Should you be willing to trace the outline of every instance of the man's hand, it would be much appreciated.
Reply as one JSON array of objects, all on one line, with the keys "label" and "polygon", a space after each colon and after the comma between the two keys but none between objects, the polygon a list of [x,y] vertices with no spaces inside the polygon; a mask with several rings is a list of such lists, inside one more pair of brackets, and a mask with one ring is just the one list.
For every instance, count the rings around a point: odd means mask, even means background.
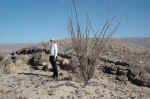
[{"label": "man's hand", "polygon": [[54,59],[55,63],[56,61],[56,56]]}]

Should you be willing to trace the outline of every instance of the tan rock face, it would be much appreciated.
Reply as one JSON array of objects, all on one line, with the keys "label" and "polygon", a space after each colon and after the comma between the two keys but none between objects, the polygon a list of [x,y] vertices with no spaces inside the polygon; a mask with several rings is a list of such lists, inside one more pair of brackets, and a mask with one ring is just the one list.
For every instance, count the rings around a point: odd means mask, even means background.
[{"label": "tan rock face", "polygon": [[16,66],[9,57],[8,59],[7,59],[2,62],[1,61],[0,67],[1,73],[4,73],[11,74],[16,72]]},{"label": "tan rock face", "polygon": [[38,53],[34,55],[33,56],[31,60],[30,61],[31,66],[32,65],[36,65],[34,66],[39,65],[43,65],[43,63],[46,64],[48,64],[49,60],[49,56],[47,54],[43,53]]},{"label": "tan rock face", "polygon": [[22,63],[27,64],[28,64],[28,62],[30,58],[28,55],[16,55],[15,58],[15,63],[18,64],[24,64]]},{"label": "tan rock face", "polygon": [[8,57],[8,58],[3,60],[0,64],[0,69],[1,73],[13,74],[14,73],[27,72],[31,69],[30,68],[27,64],[29,57],[25,56],[12,56]]},{"label": "tan rock face", "polygon": [[11,74],[16,73],[16,67],[14,63],[9,64],[5,65],[6,67],[4,69],[4,73],[6,73]]}]

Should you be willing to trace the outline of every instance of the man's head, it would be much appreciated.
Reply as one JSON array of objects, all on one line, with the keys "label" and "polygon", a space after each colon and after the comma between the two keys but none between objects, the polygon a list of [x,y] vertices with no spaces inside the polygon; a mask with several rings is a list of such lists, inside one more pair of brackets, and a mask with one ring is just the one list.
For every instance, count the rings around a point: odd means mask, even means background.
[{"label": "man's head", "polygon": [[51,44],[54,44],[55,43],[55,39],[53,38],[51,38],[50,41]]}]

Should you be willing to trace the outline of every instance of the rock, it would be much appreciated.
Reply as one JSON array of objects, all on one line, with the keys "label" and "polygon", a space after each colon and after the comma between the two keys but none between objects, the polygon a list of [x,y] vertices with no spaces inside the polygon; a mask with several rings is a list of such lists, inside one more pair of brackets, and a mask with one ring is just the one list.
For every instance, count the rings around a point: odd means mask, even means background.
[{"label": "rock", "polygon": [[25,64],[19,64],[21,65],[16,65],[16,73],[29,72],[30,70],[30,69],[29,65]]},{"label": "rock", "polygon": [[127,76],[129,69],[128,67],[119,65],[116,65],[117,69],[117,75],[123,75]]},{"label": "rock", "polygon": [[110,58],[106,56],[104,56],[102,57],[101,55],[100,60],[110,63],[117,65],[119,65],[129,67],[129,64],[125,61],[116,59]]},{"label": "rock", "polygon": [[113,74],[117,74],[117,66],[113,64],[109,64],[109,63],[105,65],[103,69],[104,72],[106,73]]},{"label": "rock", "polygon": [[128,77],[123,75],[121,76],[116,76],[116,79],[123,82],[127,82],[128,81]]},{"label": "rock", "polygon": [[57,62],[60,63],[64,60],[64,58],[60,56],[57,56]]},{"label": "rock", "polygon": [[23,48],[17,51],[16,50],[16,54],[20,55],[24,54],[23,55],[31,54],[40,53],[38,52],[43,52],[44,50],[44,49],[36,47],[29,47],[27,48]]},{"label": "rock", "polygon": [[59,59],[59,63],[61,64],[59,64],[61,69],[67,70],[71,70],[70,65],[70,63],[68,59],[63,59],[60,61]]},{"label": "rock", "polygon": [[150,87],[150,74],[144,70],[140,68],[136,67],[137,68],[133,68],[129,71],[128,75],[127,75],[129,80],[133,83],[137,85],[143,86]]},{"label": "rock", "polygon": [[60,68],[64,70],[71,71],[75,73],[76,72],[80,70],[77,70],[78,68],[79,63],[76,57],[73,56],[73,58],[72,56],[70,60],[70,58],[66,58],[59,56],[57,56],[57,66],[58,64]]},{"label": "rock", "polygon": [[70,65],[68,64],[70,63],[68,59],[58,56],[57,57],[57,64],[59,64],[63,69],[63,65],[64,66]]},{"label": "rock", "polygon": [[1,62],[0,67],[1,72],[4,73],[10,74],[24,72],[28,72],[30,69],[29,65],[26,64],[25,61],[22,60],[17,57],[18,58],[12,58],[12,56],[9,57]]},{"label": "rock", "polygon": [[69,60],[68,59],[64,59],[62,62],[62,65],[69,65]]},{"label": "rock", "polygon": [[51,70],[52,68],[51,63],[49,62],[47,63],[43,62],[43,66],[42,70],[47,71]]},{"label": "rock", "polygon": [[72,56],[64,53],[58,53],[58,56],[65,58],[69,58],[70,60],[71,57]]},{"label": "rock", "polygon": [[16,67],[14,63],[9,63],[11,64],[7,64],[7,67],[5,64],[6,68],[5,67],[4,72],[9,74],[16,73]]},{"label": "rock", "polygon": [[143,80],[142,78],[143,82],[143,86],[149,87],[150,89],[150,74],[148,73],[144,73],[143,77],[142,75]]},{"label": "rock", "polygon": [[30,59],[29,64],[34,65],[32,66],[36,66],[41,65],[41,67],[44,63],[44,65],[49,63],[49,56],[44,53],[38,53],[36,54]]},{"label": "rock", "polygon": [[15,64],[17,65],[24,64],[28,64],[28,63],[30,59],[31,58],[27,55],[16,55],[15,58]]},{"label": "rock", "polygon": [[137,67],[132,68],[124,66],[112,64],[107,63],[105,67],[103,69],[104,72],[107,73],[116,75],[116,78],[117,80],[125,82],[128,81],[128,80],[137,85],[143,86],[150,87],[150,73],[145,71],[143,68],[139,68],[139,66]]},{"label": "rock", "polygon": [[43,62],[42,65],[45,66],[48,64],[45,62]]},{"label": "rock", "polygon": [[3,73],[11,74],[16,73],[16,66],[10,58],[9,58],[5,60],[0,64],[0,71]]},{"label": "rock", "polygon": [[129,68],[129,64],[127,62],[123,61],[115,61],[114,64],[117,65],[128,66]]}]

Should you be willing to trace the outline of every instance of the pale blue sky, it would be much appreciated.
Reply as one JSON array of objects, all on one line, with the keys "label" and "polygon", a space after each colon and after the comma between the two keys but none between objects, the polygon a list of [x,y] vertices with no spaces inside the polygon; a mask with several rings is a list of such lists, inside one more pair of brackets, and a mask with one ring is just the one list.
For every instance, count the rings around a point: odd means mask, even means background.
[{"label": "pale blue sky", "polygon": [[[44,41],[48,41],[50,37],[53,37],[57,39],[61,39],[66,38],[67,34],[67,21],[69,14],[69,13],[71,6],[71,0],[0,0],[0,43],[31,43]],[[76,0],[77,2],[77,6],[79,13],[81,16],[81,21],[84,22],[85,18],[85,16],[84,18],[86,8],[89,7],[89,14],[91,18],[92,21],[93,19],[93,27],[96,28],[101,25],[105,23],[103,22],[108,18],[112,18],[113,16],[117,16],[116,20],[114,21],[121,23],[119,28],[115,35],[115,37],[150,37],[150,12],[149,14],[150,8],[150,0],[90,0],[87,2],[88,0]]]}]

